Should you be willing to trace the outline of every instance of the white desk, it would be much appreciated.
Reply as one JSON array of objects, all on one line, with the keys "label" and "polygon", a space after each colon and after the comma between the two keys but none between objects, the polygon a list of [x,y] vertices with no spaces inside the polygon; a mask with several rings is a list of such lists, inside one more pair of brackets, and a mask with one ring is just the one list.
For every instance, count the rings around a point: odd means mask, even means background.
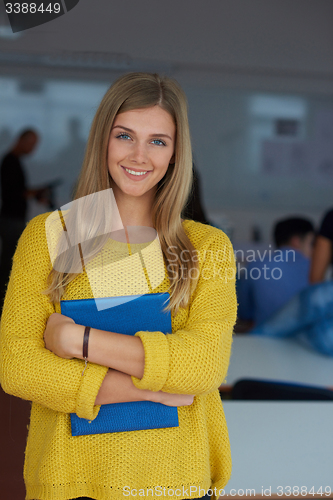
[{"label": "white desk", "polygon": [[228,386],[232,385],[238,380],[242,378],[255,378],[286,381],[333,388],[333,358],[322,355],[305,347],[299,343],[292,339],[273,339],[265,337],[245,335],[234,335],[230,364],[226,380]]},{"label": "white desk", "polygon": [[[275,494],[279,492],[287,496],[289,492],[285,487],[305,487],[308,493],[313,486],[316,493],[321,486],[324,494],[293,495],[299,499],[306,498],[318,499],[333,498],[333,434],[332,430],[333,416],[333,402],[253,402],[225,401],[223,404],[229,432],[233,465],[232,477],[225,489],[229,497],[254,497],[254,491],[246,493],[246,489],[255,490],[256,497],[273,498],[279,498]],[[325,496],[325,487],[331,487],[331,496]],[[266,495],[261,494],[266,489]]]}]

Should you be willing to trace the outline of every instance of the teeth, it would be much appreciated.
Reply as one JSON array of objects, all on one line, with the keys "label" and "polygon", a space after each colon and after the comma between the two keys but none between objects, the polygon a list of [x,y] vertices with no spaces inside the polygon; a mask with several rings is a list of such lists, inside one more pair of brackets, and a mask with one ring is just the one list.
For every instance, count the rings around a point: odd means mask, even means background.
[{"label": "teeth", "polygon": [[134,171],[131,170],[124,167],[127,172],[133,175],[134,175],[138,176],[143,175],[147,173],[147,171],[138,172]]}]

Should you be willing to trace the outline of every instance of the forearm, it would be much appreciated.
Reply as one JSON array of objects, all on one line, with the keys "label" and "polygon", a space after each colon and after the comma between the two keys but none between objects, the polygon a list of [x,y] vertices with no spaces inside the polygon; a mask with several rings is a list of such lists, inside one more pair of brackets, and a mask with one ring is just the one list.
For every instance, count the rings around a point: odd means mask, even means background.
[{"label": "forearm", "polygon": [[[91,328],[89,337],[88,352],[88,361],[100,365],[105,366],[126,374],[134,376],[138,378],[142,378],[144,371],[145,358],[143,345],[140,338]],[[71,357],[83,359],[83,342],[84,326],[74,324],[67,324],[67,337],[70,341],[68,348]]]},{"label": "forearm", "polygon": [[111,404],[116,403],[140,401],[146,401],[157,402],[169,406],[184,406],[191,405],[193,401],[193,396],[189,395],[171,394],[160,391],[154,392],[154,391],[138,389],[133,383],[130,375],[114,370],[109,370],[105,377],[101,386],[99,392],[95,401],[95,405]]},{"label": "forearm", "polygon": [[95,405],[100,405],[118,403],[148,400],[148,396],[150,391],[137,389],[134,385],[130,375],[114,370],[110,369],[106,375],[101,386],[95,401]]}]

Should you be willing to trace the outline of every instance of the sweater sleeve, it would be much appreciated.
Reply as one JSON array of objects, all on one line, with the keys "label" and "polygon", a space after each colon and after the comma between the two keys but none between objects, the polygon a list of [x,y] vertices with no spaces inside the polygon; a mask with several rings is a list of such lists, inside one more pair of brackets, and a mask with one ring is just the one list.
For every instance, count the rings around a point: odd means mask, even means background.
[{"label": "sweater sleeve", "polygon": [[143,344],[145,352],[145,367],[142,379],[131,377],[137,388],[156,391],[161,390],[165,392],[199,395],[211,392],[219,387],[226,377],[231,349],[233,327],[236,319],[237,305],[235,289],[235,277],[236,273],[233,250],[230,241],[224,233],[219,230],[200,253],[199,279],[191,300],[188,318],[184,329],[179,329],[171,334],[165,335],[160,332],[136,332]]},{"label": "sweater sleeve", "polygon": [[38,403],[59,412],[76,413],[82,418],[92,419],[97,416],[99,409],[94,403],[101,384],[107,371],[106,367],[90,364],[82,377],[84,361],[75,359],[62,359],[45,348],[43,336],[48,317],[55,312],[55,306],[43,292],[48,287],[46,282],[51,266],[45,234],[45,213],[30,222],[21,236],[13,261],[13,266],[5,300],[1,324],[0,349],[0,381],[4,391],[15,396]]}]

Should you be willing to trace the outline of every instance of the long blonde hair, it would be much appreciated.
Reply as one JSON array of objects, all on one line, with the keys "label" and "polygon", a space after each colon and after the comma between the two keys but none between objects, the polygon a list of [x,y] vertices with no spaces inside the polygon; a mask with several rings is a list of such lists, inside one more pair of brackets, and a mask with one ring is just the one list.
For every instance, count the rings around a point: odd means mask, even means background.
[{"label": "long blonde hair", "polygon": [[[192,153],[188,120],[186,96],[178,83],[170,78],[148,73],[129,73],[118,79],[106,93],[95,115],[88,140],[83,165],[76,189],[74,200],[112,187],[112,180],[108,171],[107,154],[110,134],[116,115],[130,110],[146,108],[158,105],[170,114],[176,126],[176,142],[174,163],[170,164],[164,178],[159,182],[152,210],[152,222],[158,234],[170,282],[170,308],[177,311],[179,307],[185,307],[190,299],[191,292],[196,282],[192,277],[191,269],[198,267],[194,259],[183,260],[184,251],[193,255],[194,249],[181,224],[181,213],[187,201],[192,185]],[[49,287],[47,292],[53,302],[58,302],[63,294],[68,283],[75,278],[77,274],[57,271],[53,268],[49,276]],[[172,262],[170,258],[170,248],[172,248]]]}]

